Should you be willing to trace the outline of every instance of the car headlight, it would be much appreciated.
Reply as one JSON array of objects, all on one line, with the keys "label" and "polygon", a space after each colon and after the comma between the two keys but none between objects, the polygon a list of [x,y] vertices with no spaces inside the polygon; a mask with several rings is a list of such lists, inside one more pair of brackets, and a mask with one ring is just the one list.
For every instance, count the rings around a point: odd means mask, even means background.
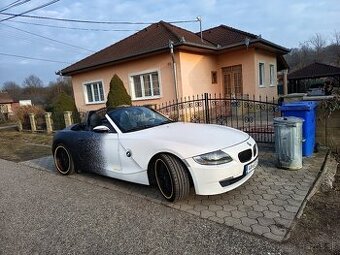
[{"label": "car headlight", "polygon": [[227,163],[232,161],[232,158],[226,153],[220,150],[218,150],[216,151],[200,155],[193,157],[194,161],[202,165],[218,165]]}]

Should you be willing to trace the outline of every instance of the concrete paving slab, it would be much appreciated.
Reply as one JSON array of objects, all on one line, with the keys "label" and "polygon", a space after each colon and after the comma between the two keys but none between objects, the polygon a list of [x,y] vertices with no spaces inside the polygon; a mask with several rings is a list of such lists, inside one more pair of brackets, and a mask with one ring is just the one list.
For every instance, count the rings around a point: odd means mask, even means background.
[{"label": "concrete paving slab", "polygon": [[[312,156],[313,157],[303,159],[303,168],[297,171],[285,170],[276,168],[274,151],[272,146],[265,145],[260,147],[259,161],[259,165],[251,179],[242,186],[234,190],[221,195],[209,196],[200,196],[193,193],[185,200],[174,203],[169,203],[164,200],[156,188],[147,186],[130,183],[87,173],[76,174],[64,178],[73,178],[77,180],[135,196],[155,202],[170,207],[241,230],[277,241],[282,241],[289,237],[289,233],[293,225],[294,220],[303,205],[304,200],[313,186],[327,154],[327,150],[322,150]],[[55,172],[52,156],[20,163],[31,167],[51,172]]]}]

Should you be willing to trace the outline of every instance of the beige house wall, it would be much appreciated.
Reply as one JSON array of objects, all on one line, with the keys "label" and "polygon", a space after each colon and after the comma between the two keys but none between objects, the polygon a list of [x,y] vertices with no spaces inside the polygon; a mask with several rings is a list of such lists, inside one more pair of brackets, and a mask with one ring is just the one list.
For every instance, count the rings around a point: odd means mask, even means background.
[{"label": "beige house wall", "polygon": [[212,84],[211,71],[217,71],[216,56],[197,54],[185,52],[179,52],[179,56],[177,68],[178,72],[178,76],[179,98],[184,97],[200,95],[204,93],[220,93],[220,84]]},{"label": "beige house wall", "polygon": [[[107,99],[107,95],[109,91],[110,81],[114,74],[117,74],[123,82],[129,94],[131,95],[131,87],[130,75],[138,73],[146,73],[156,71],[158,71],[159,75],[161,91],[161,95],[158,99],[142,100],[133,100],[133,105],[158,104],[162,102],[173,100],[175,98],[174,79],[171,55],[170,54],[162,54],[149,57],[145,59],[137,60],[113,66],[98,69],[79,74],[72,75],[72,81],[74,94],[76,105],[79,111],[95,110],[104,107]],[[95,81],[102,81],[104,89],[104,103],[86,104],[84,83],[94,82]]]},{"label": "beige house wall", "polygon": [[[256,50],[255,53],[255,60],[254,67],[256,68],[255,77],[256,86],[254,86],[255,90],[255,95],[261,95],[262,98],[267,96],[269,98],[278,98],[277,85],[277,63],[276,56],[275,54],[271,54],[262,50]],[[259,86],[259,63],[264,63],[265,74],[264,85],[265,86],[261,87]],[[270,64],[274,65],[274,83],[270,85]]]}]

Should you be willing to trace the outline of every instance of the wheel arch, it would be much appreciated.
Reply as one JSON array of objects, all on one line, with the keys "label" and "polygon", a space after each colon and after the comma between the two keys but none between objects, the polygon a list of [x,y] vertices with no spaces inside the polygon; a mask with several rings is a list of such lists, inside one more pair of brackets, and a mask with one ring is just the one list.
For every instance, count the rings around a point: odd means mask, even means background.
[{"label": "wheel arch", "polygon": [[154,173],[154,165],[156,160],[161,154],[165,154],[170,155],[178,159],[181,163],[188,174],[190,182],[190,187],[192,187],[194,186],[192,177],[191,173],[188,168],[184,161],[179,157],[176,154],[168,152],[160,152],[156,154],[149,160],[147,171],[148,178],[150,185],[156,185],[156,181]]}]

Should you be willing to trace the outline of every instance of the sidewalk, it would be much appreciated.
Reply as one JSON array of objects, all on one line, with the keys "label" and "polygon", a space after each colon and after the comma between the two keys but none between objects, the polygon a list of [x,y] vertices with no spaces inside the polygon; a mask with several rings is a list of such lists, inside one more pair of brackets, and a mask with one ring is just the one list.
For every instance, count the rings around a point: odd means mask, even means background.
[{"label": "sidewalk", "polygon": [[[156,188],[152,187],[129,183],[92,174],[85,173],[68,176],[80,181],[89,183],[151,201],[189,213],[222,224],[273,240],[282,241],[288,238],[295,219],[299,211],[303,210],[305,199],[315,182],[319,172],[322,168],[326,155],[326,150],[322,150],[311,157],[303,159],[303,168],[297,171],[282,170],[275,167],[275,161],[273,149],[270,145],[260,146],[259,165],[251,179],[243,185],[236,189],[225,194],[212,196],[200,196],[192,194],[188,199],[178,202],[174,204],[165,202]],[[20,163],[28,166],[52,172],[55,172],[52,156]]]}]

